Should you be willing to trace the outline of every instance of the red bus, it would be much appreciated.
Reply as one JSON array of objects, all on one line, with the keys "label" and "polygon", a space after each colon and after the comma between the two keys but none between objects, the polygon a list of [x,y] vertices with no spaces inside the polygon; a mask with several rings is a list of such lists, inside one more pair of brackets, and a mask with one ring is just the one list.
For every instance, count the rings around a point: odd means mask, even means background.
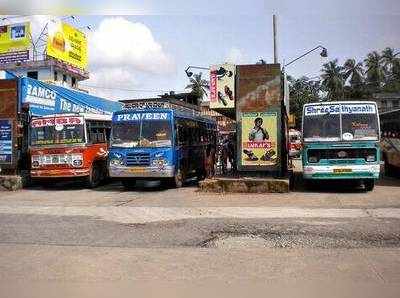
[{"label": "red bus", "polygon": [[33,117],[30,123],[30,146],[29,150],[31,158],[31,177],[33,181],[53,180],[59,178],[67,179],[79,178],[85,181],[87,187],[92,188],[96,187],[108,177],[107,162],[111,122],[111,115],[89,114],[80,113],[78,114],[58,114],[40,117]]}]

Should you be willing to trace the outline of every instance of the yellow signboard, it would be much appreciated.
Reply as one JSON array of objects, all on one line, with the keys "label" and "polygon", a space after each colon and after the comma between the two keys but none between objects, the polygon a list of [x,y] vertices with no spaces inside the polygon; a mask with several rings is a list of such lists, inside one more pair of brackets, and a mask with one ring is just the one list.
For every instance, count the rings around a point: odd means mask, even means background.
[{"label": "yellow signboard", "polygon": [[242,149],[241,156],[243,166],[268,166],[275,165],[277,161],[277,112],[245,112],[241,114],[241,129]]},{"label": "yellow signboard", "polygon": [[28,22],[24,23],[15,24],[0,26],[0,54],[26,50],[30,47],[30,23]]},{"label": "yellow signboard", "polygon": [[63,61],[82,69],[86,69],[88,61],[87,52],[87,40],[85,34],[77,29],[66,23],[59,22],[54,24],[49,25],[48,32],[49,34],[47,44],[47,55]]}]

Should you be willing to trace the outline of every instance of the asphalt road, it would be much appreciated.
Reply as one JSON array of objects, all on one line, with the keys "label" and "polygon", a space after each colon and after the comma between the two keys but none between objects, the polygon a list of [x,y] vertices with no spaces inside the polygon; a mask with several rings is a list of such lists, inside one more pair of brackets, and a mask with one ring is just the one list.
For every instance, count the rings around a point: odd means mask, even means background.
[{"label": "asphalt road", "polygon": [[147,285],[201,283],[230,283],[273,284],[306,282],[344,284],[361,283],[371,288],[367,293],[378,293],[382,297],[395,297],[400,291],[400,179],[386,178],[380,181],[373,192],[366,193],[351,186],[328,184],[310,191],[299,185],[294,192],[287,194],[236,194],[212,195],[198,192],[194,182],[181,189],[163,189],[155,183],[138,185],[135,191],[126,191],[117,183],[112,183],[93,190],[82,189],[79,184],[62,183],[45,187],[38,186],[15,192],[0,192],[0,292],[1,296],[14,297],[18,282],[35,282],[95,285],[128,281]]}]

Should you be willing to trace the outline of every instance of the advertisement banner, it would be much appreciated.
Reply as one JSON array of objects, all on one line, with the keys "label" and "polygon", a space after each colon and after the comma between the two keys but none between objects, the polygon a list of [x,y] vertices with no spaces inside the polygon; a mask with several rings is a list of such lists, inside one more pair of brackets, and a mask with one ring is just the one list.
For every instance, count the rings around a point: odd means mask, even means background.
[{"label": "advertisement banner", "polygon": [[29,50],[25,50],[27,51],[21,51],[6,53],[0,54],[0,64],[18,62],[25,61],[29,60]]},{"label": "advertisement banner", "polygon": [[235,72],[236,66],[232,64],[224,64],[211,66],[210,71],[210,109],[233,109],[235,106]]},{"label": "advertisement banner", "polygon": [[241,138],[242,142],[241,163],[244,166],[266,166],[275,165],[277,162],[277,112],[246,112],[241,114]]},{"label": "advertisement banner", "polygon": [[59,113],[85,113],[106,114],[111,115],[113,111],[121,110],[122,104],[118,102],[108,100],[77,91],[54,85],[44,83],[40,81],[29,78],[21,78],[21,103],[23,104],[28,103],[32,115],[37,116],[41,116]]},{"label": "advertisement banner", "polygon": [[0,26],[0,54],[4,54],[16,52],[21,51],[26,51],[30,46],[30,22],[14,24]]},{"label": "advertisement banner", "polygon": [[55,23],[51,25],[50,24],[48,30],[49,34],[47,42],[47,55],[68,63],[82,69],[86,69],[88,63],[87,50],[87,40],[85,34],[77,29],[68,24],[60,22]]},{"label": "advertisement banner", "polygon": [[8,120],[0,119],[0,164],[8,163],[12,163],[12,125],[11,120]]}]

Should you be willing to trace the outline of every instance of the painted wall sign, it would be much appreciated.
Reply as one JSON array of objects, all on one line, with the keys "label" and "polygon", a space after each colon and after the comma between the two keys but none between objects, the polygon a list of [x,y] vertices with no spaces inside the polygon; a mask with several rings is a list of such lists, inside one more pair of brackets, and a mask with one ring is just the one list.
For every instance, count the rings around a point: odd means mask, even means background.
[{"label": "painted wall sign", "polygon": [[12,163],[12,124],[11,120],[0,119],[0,164],[8,163]]}]

